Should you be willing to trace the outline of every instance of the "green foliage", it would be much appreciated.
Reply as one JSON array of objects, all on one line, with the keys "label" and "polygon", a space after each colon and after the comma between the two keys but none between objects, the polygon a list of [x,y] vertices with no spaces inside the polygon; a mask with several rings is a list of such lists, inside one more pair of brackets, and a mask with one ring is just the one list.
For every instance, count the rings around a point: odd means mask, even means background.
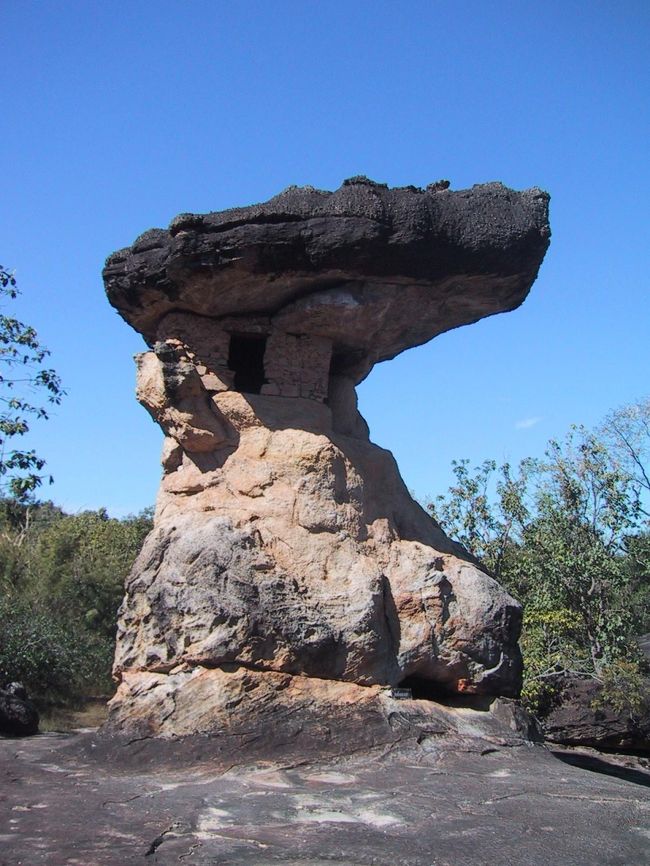
[{"label": "green foliage", "polygon": [[456,482],[447,493],[428,505],[432,515],[524,604],[525,613],[521,644],[525,662],[524,700],[535,710],[552,698],[553,684],[561,673],[575,673],[608,682],[622,671],[640,670],[634,635],[650,629],[650,541],[644,497],[648,474],[647,460],[650,455],[650,400],[615,412],[597,433],[574,426],[563,442],[550,441],[542,460],[525,459],[514,472],[510,465],[486,461],[471,472],[467,460],[453,463]]},{"label": "green foliage", "polygon": [[642,668],[636,659],[618,659],[604,670],[601,678],[602,690],[594,704],[594,709],[603,706],[611,706],[616,712],[629,714],[633,719],[640,719],[650,710],[650,686]]},{"label": "green foliage", "polygon": [[531,460],[522,461],[515,476],[509,463],[498,468],[494,460],[486,460],[471,473],[468,459],[451,462],[456,481],[445,496],[441,495],[427,505],[431,515],[458,541],[499,579],[512,571],[512,555],[516,548],[518,536],[529,517],[529,509],[527,501],[527,486],[533,465]]},{"label": "green foliage", "polygon": [[150,511],[120,520],[109,517],[104,509],[69,515],[50,503],[26,504],[4,499],[0,504],[0,682],[19,679],[40,702],[67,700],[89,693],[105,693],[110,687],[110,675],[117,610],[122,597],[124,580],[152,523]]},{"label": "green foliage", "polygon": [[590,653],[588,672],[599,673],[602,666],[626,654],[633,625],[625,600],[630,576],[624,562],[625,538],[639,527],[638,497],[629,477],[613,462],[602,442],[582,428],[573,428],[564,443],[550,442],[543,462],[538,465],[534,517],[523,527],[519,569],[527,575],[530,584],[528,594],[534,597],[544,596],[548,602],[567,608],[580,617],[585,641]]},{"label": "green foliage", "polygon": [[44,607],[35,607],[20,599],[0,600],[0,683],[19,681],[26,685],[29,693],[39,704],[73,699],[89,691],[106,692],[110,687],[110,668],[113,651],[112,641],[58,616]]},{"label": "green foliage", "polygon": [[627,538],[624,565],[627,570],[629,591],[628,603],[632,617],[636,625],[636,630],[641,634],[650,632],[650,532],[646,531]]},{"label": "green foliage", "polygon": [[524,661],[524,681],[521,698],[530,710],[538,713],[551,703],[554,697],[559,673],[567,670],[582,671],[588,668],[588,654],[585,650],[580,617],[574,612],[565,608],[555,608],[550,604],[537,599],[525,605],[522,634],[520,644]]},{"label": "green foliage", "polygon": [[24,576],[25,592],[39,598],[48,597],[52,608],[58,612],[84,621],[98,631],[108,636],[114,635],[117,609],[122,598],[124,579],[151,526],[151,515],[147,513],[121,520],[108,517],[104,509],[71,515],[62,515],[40,526],[32,538]]},{"label": "green foliage", "polygon": [[[50,352],[40,344],[37,333],[32,327],[4,314],[0,314],[0,418],[0,492],[22,500],[28,499],[35,489],[42,484],[44,476],[40,473],[46,462],[32,450],[23,450],[9,446],[15,436],[22,436],[29,432],[31,418],[47,419],[49,410],[46,404],[58,404],[64,394],[59,377],[54,370],[42,366]],[[15,276],[0,265],[0,294],[14,300],[18,294]],[[36,398],[39,393],[43,395],[43,399]]]}]

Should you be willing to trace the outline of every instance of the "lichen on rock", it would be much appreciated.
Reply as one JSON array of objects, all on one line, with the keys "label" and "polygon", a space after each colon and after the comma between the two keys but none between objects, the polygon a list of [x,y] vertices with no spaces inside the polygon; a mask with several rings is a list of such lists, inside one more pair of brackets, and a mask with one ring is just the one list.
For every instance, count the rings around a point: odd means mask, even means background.
[{"label": "lichen on rock", "polygon": [[[114,699],[113,719],[123,728],[146,713],[147,676],[167,677],[166,693],[196,669],[221,668],[216,684],[247,671],[373,686],[429,683],[449,692],[515,696],[522,668],[517,644],[521,607],[411,499],[390,453],[369,442],[368,429],[357,408],[355,386],[379,362],[450,329],[520,305],[534,280],[549,242],[548,195],[536,189],[518,193],[494,183],[456,192],[441,184],[393,189],[356,177],[333,193],[293,187],[264,204],[207,215],[181,215],[167,231],[153,230],[108,259],[104,274],[109,299],[127,321],[144,335],[151,350],[138,356],[138,398],[164,431],[163,470],[154,527],[129,577],[120,616],[114,673],[130,683]],[[187,732],[192,723],[171,702],[164,736]],[[211,729],[227,724],[223,702],[215,701]]]}]

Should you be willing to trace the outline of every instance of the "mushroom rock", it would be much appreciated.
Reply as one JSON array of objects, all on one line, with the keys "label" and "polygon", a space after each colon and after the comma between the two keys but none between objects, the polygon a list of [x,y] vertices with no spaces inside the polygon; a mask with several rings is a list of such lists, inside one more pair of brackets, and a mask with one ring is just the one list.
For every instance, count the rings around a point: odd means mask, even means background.
[{"label": "mushroom rock", "polygon": [[[137,724],[163,736],[217,731],[233,724],[251,683],[262,684],[260,707],[310,688],[312,712],[327,681],[340,681],[369,695],[382,686],[411,685],[416,696],[443,692],[514,696],[520,687],[520,606],[411,499],[390,453],[369,442],[368,429],[357,408],[355,387],[376,364],[448,330],[518,306],[529,292],[549,243],[548,195],[537,188],[517,193],[496,182],[452,192],[446,183],[392,189],[364,178],[352,178],[335,192],[292,187],[263,204],[203,215],[181,214],[167,230],[153,229],[108,259],[103,275],[110,303],[146,340],[151,350],[137,356],[137,397],[164,431],[163,471],[153,528],[128,578],[119,621],[114,673],[119,682],[108,725],[121,732]],[[209,701],[196,687],[197,677],[217,690]]]}]

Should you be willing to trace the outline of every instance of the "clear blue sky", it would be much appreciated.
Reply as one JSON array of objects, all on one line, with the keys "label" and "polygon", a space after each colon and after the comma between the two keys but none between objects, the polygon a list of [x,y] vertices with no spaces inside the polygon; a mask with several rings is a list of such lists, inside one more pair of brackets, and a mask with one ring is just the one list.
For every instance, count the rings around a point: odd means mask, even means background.
[{"label": "clear blue sky", "polygon": [[36,327],[70,393],[51,421],[35,426],[30,443],[46,457],[56,485],[42,492],[70,510],[105,505],[114,515],[135,511],[153,502],[159,479],[160,432],[134,398],[133,356],[144,344],[105,301],[100,273],[105,257],[151,226],[166,226],[178,212],[216,210],[266,199],[291,183],[336,189],[344,178],[361,173],[394,186],[449,178],[454,189],[497,179],[518,189],[538,185],[550,191],[553,240],[538,280],[521,310],[452,332],[376,368],[359,392],[373,440],[393,450],[409,487],[422,497],[447,488],[452,457],[511,459],[540,454],[548,437],[561,435],[573,421],[594,425],[608,410],[639,398],[650,391],[648,333],[649,318],[650,6],[646,0],[610,2],[500,2],[287,0],[86,2],[4,0],[0,8],[2,33],[0,262],[16,270],[23,296],[10,310]]}]

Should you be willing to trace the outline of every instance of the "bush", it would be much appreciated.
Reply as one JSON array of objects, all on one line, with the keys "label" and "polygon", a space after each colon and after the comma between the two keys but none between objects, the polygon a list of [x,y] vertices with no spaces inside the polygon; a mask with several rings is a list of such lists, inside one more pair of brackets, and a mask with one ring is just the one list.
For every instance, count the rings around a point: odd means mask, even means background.
[{"label": "bush", "polygon": [[69,515],[51,503],[27,503],[0,499],[0,686],[10,681],[21,681],[41,707],[54,702],[70,702],[113,690],[110,673],[113,654],[117,609],[123,594],[124,580],[152,523],[150,510],[120,520],[109,517],[104,509]]},{"label": "bush", "polygon": [[650,712],[650,687],[643,659],[619,659],[606,668],[601,675],[602,690],[598,699],[593,703],[593,708],[597,709],[603,706],[611,706],[616,712],[629,715],[634,720],[642,718]]},{"label": "bush", "polygon": [[113,651],[113,641],[88,631],[83,624],[62,620],[43,608],[34,608],[19,599],[11,598],[0,601],[0,686],[12,681],[22,681],[33,700],[42,706],[50,703],[71,702],[91,693],[105,693],[112,688],[109,674]]}]

